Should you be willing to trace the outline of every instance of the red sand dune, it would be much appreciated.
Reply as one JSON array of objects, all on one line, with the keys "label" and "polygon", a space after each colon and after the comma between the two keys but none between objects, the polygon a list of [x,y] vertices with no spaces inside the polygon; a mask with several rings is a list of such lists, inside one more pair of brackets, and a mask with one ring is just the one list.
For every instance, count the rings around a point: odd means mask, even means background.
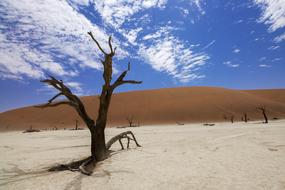
[{"label": "red sand dune", "polygon": [[[285,89],[259,90],[233,90],[221,88],[209,87],[186,87],[184,88],[175,88],[152,90],[138,91],[114,94],[111,104],[108,121],[108,126],[118,126],[127,125],[127,116],[134,116],[134,123],[140,123],[140,125],[155,124],[174,124],[177,122],[181,123],[202,122],[207,122],[224,121],[224,116],[229,117],[234,114],[236,121],[241,121],[242,114],[246,112],[250,120],[263,119],[261,113],[255,108],[261,106],[266,107],[270,119],[274,118],[285,118]],[[58,106],[60,107],[42,109],[33,107],[27,107],[0,113],[0,130],[22,130],[31,127],[41,129],[48,128],[50,129],[55,127],[60,128],[68,127],[69,128],[74,127],[76,118],[80,120],[80,127],[83,127],[84,125],[73,109],[67,106]],[[88,112],[95,120],[98,108],[98,96],[81,97],[86,107]]]}]

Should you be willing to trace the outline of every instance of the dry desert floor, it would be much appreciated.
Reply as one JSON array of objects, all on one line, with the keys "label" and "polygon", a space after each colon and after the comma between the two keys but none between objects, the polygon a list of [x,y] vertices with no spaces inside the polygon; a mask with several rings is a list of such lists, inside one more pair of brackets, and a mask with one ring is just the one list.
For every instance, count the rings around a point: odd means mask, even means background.
[{"label": "dry desert floor", "polygon": [[8,132],[0,133],[0,189],[25,189],[78,190],[97,189],[101,190],[146,189],[162,189],[221,190],[226,189],[235,190],[278,190],[285,189],[285,120],[271,122],[267,125],[260,122],[240,123],[218,123],[214,126],[204,126],[200,124],[153,126],[146,126],[126,129],[110,128],[106,129],[107,139],[125,130],[132,129],[142,147],[137,148],[132,144],[131,149],[121,151],[118,143],[111,149],[116,150],[110,158],[98,164],[92,176],[86,176],[77,172],[66,171],[60,172],[46,172],[47,168],[54,165],[82,158],[89,155],[89,130],[73,131],[68,130],[46,131],[35,133]]}]

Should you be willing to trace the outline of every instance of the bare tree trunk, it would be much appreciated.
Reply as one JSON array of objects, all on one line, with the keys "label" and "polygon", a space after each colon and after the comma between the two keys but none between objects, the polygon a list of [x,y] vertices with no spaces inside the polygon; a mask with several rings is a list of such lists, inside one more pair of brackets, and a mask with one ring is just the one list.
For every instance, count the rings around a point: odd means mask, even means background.
[{"label": "bare tree trunk", "polygon": [[268,120],[265,107],[259,107],[256,109],[261,110],[262,113],[265,120],[265,122],[263,122],[267,124],[268,122]]},{"label": "bare tree trunk", "polygon": [[93,158],[97,161],[101,161],[106,159],[108,157],[107,152],[106,146],[105,143],[105,137],[104,130],[97,130],[93,132],[91,132],[91,154]]},{"label": "bare tree trunk", "polygon": [[231,116],[230,120],[231,118],[231,123],[234,123],[234,116]]},{"label": "bare tree trunk", "polygon": [[268,119],[266,114],[264,110],[263,114],[265,121],[265,123],[268,123]]},{"label": "bare tree trunk", "polygon": [[[129,80],[124,80],[125,77],[130,69],[130,63],[128,63],[128,69],[122,72],[120,76],[111,85],[112,77],[112,59],[115,54],[116,47],[113,49],[111,42],[111,36],[108,42],[110,50],[110,53],[106,53],[102,48],[91,32],[88,33],[94,42],[95,42],[99,49],[104,55],[105,60],[101,60],[103,67],[103,74],[104,84],[101,91],[99,109],[97,118],[95,123],[90,117],[87,113],[83,104],[79,98],[71,92],[71,90],[60,80],[55,79],[54,77],[50,76],[50,79],[40,81],[48,84],[52,86],[60,92],[49,100],[47,104],[39,106],[43,108],[48,107],[53,107],[61,105],[68,105],[74,108],[87,126],[90,131],[91,135],[91,157],[84,161],[84,162],[80,168],[81,172],[88,175],[91,174],[95,166],[94,162],[101,161],[108,157],[108,152],[106,147],[105,136],[105,129],[107,122],[107,116],[109,107],[114,89],[121,85],[126,84],[138,84],[142,83],[141,81]],[[54,103],[53,101],[57,98],[62,95],[66,97],[67,101],[58,102]],[[122,138],[125,138],[124,134]]]},{"label": "bare tree trunk", "polygon": [[128,121],[129,125],[129,127],[133,127],[133,121],[134,117],[133,116],[129,116],[125,119]]},{"label": "bare tree trunk", "polygon": [[248,120],[248,119],[247,115],[248,114],[244,113],[244,120],[246,124]]},{"label": "bare tree trunk", "polygon": [[227,119],[227,116],[225,114],[223,117],[226,123]]},{"label": "bare tree trunk", "polygon": [[78,130],[78,120],[76,118],[76,123],[75,130]]}]

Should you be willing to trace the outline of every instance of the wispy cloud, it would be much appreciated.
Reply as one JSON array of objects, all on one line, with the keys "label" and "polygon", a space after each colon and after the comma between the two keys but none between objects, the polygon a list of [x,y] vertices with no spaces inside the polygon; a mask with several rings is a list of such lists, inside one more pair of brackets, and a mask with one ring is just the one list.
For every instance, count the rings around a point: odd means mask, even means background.
[{"label": "wispy cloud", "polygon": [[240,66],[239,64],[234,64],[230,61],[227,61],[223,63],[225,65],[232,68],[236,68]]},{"label": "wispy cloud", "polygon": [[277,49],[281,47],[279,46],[271,46],[267,49],[269,50],[273,50],[272,51]]},{"label": "wispy cloud", "polygon": [[259,61],[262,61],[266,60],[266,57],[263,57],[259,58]]},{"label": "wispy cloud", "polygon": [[260,22],[264,22],[265,24],[269,25],[269,31],[273,32],[274,31],[285,26],[285,11],[284,0],[254,0],[254,3],[261,7],[262,11],[262,14],[259,20]]},{"label": "wispy cloud", "polygon": [[236,54],[240,52],[241,50],[237,48],[236,47],[233,51],[233,53],[237,53]]},{"label": "wispy cloud", "polygon": [[159,28],[156,32],[145,35],[142,39],[145,40],[154,40],[160,38],[164,36],[166,36],[170,35],[171,32],[175,30],[177,30],[179,29],[171,26],[165,25],[167,26],[163,26]]},{"label": "wispy cloud", "polygon": [[22,44],[16,43],[12,41],[7,40],[6,35],[0,33],[0,50],[1,48],[0,55],[1,59],[0,60],[0,77],[2,78],[19,79],[23,79],[23,76],[34,78],[38,79],[44,76],[44,72],[47,72],[62,76],[66,75],[73,76],[78,73],[75,71],[69,70],[65,70],[60,64],[53,61],[51,57],[47,54],[43,54],[39,51],[37,49],[33,49],[29,48],[26,44]]},{"label": "wispy cloud", "polygon": [[[285,31],[284,33],[274,38],[274,41],[278,43],[284,40],[285,42]],[[285,18],[284,19],[285,21]]]},{"label": "wispy cloud", "polygon": [[[262,22],[269,26],[268,30],[269,32],[273,32],[279,29],[284,28],[285,24],[285,4],[284,0],[254,0],[254,3],[259,6],[262,10],[262,12],[261,16],[258,21],[261,22]],[[281,34],[283,35],[278,36],[273,40],[276,42],[280,42],[284,40],[285,40],[285,33]]]},{"label": "wispy cloud", "polygon": [[128,19],[133,15],[138,12],[142,10],[154,7],[160,8],[164,8],[167,2],[167,0],[147,0],[149,1],[141,0],[131,0],[127,1],[123,0],[109,1],[95,0],[94,4],[96,9],[100,14],[105,22],[110,25],[111,25],[116,28],[118,28]]},{"label": "wispy cloud", "polygon": [[[83,84],[79,83],[80,82],[69,81],[65,81],[65,85],[70,88],[73,93],[79,96],[86,95],[87,95],[83,88]],[[35,91],[39,92],[38,93],[50,95],[54,95],[59,92],[56,89],[49,85],[45,85]],[[59,97],[62,98],[64,97]]]},{"label": "wispy cloud", "polygon": [[130,43],[133,45],[137,45],[137,42],[136,42],[139,32],[143,30],[143,28],[141,27],[134,29],[128,31],[123,29],[120,30],[121,32],[128,41]]},{"label": "wispy cloud", "polygon": [[259,64],[259,67],[265,68],[269,68],[273,66],[265,64],[264,64]]},{"label": "wispy cloud", "polygon": [[235,20],[234,24],[239,24],[244,22],[244,20],[242,19],[240,19],[236,21]]},{"label": "wispy cloud", "polygon": [[196,0],[192,1],[192,0],[190,1],[195,4],[199,10],[202,15],[206,14],[206,13],[203,9],[201,4],[202,4],[203,1],[201,0]]},{"label": "wispy cloud", "polygon": [[[4,0],[0,2],[0,20],[1,18],[0,33],[1,47],[0,74],[0,78],[21,79],[27,77],[37,79],[42,78],[46,72],[63,77],[72,77],[78,75],[83,68],[102,69],[101,65],[98,60],[101,55],[86,33],[88,31],[93,31],[98,41],[105,42],[108,37],[106,31],[110,32],[110,28],[114,29],[128,40],[121,43],[114,37],[114,46],[133,48],[134,52],[148,63],[156,70],[167,73],[180,81],[185,82],[198,78],[205,77],[196,71],[205,64],[209,57],[206,53],[197,51],[189,42],[183,41],[176,37],[172,32],[179,29],[178,27],[166,26],[154,26],[160,28],[155,32],[151,32],[145,36],[146,30],[144,32],[144,21],[148,22],[151,18],[146,12],[140,18],[136,18],[141,22],[139,27],[135,22],[128,27],[122,26],[126,23],[130,24],[135,14],[150,8],[164,9],[168,0],[133,0],[127,1],[123,0],[113,1],[89,0],[72,0],[66,1],[50,0],[42,1],[24,0],[20,1],[14,0]],[[82,6],[89,7],[93,7],[99,14],[105,25],[101,27],[92,22],[92,19],[86,17],[81,11]],[[200,12],[201,14],[205,14],[200,0],[191,1]],[[118,55],[125,56],[129,54],[125,49],[118,48]],[[203,50],[208,48],[214,44],[215,40],[206,45]],[[162,56],[162,63],[161,64],[155,52]],[[189,9],[183,9],[183,14],[189,14]],[[107,43],[101,43],[103,48],[107,48]],[[144,37],[139,35],[144,33]]]},{"label": "wispy cloud", "polygon": [[275,58],[270,61],[272,62],[278,62],[282,60],[282,58],[280,57],[276,58]]},{"label": "wispy cloud", "polygon": [[84,93],[82,86],[82,84],[78,82],[67,82],[66,85],[71,88],[74,93],[78,95],[83,95]]},{"label": "wispy cloud", "polygon": [[139,54],[145,59],[145,62],[151,64],[152,68],[158,71],[167,73],[174,78],[179,80],[181,82],[188,82],[192,80],[205,77],[204,75],[200,75],[196,72],[201,66],[205,64],[209,57],[206,53],[196,53],[184,44],[184,43],[173,36],[170,35],[165,37],[156,39],[152,41],[150,45],[141,45],[139,50]]},{"label": "wispy cloud", "polygon": [[205,50],[208,49],[210,47],[214,44],[215,44],[216,40],[213,40],[201,49]]},{"label": "wispy cloud", "polygon": [[20,1],[14,0],[4,0],[0,2],[1,34],[1,49],[0,72],[1,78],[21,78],[25,76],[33,78],[40,78],[46,72],[61,76],[72,76],[77,75],[79,69],[86,67],[97,69],[101,69],[101,64],[97,62],[99,53],[93,43],[86,34],[87,31],[93,31],[96,35],[97,40],[105,42],[108,37],[104,30],[92,23],[83,15],[78,12],[66,1],[50,0],[42,1],[24,0]]}]

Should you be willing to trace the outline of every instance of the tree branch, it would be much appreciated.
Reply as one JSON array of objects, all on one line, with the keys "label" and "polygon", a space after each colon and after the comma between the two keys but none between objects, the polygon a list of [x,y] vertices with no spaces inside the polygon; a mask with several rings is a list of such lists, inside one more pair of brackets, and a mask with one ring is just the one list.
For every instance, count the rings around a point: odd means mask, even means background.
[{"label": "tree branch", "polygon": [[143,81],[128,80],[124,80],[125,77],[130,70],[130,63],[129,61],[128,66],[127,70],[126,70],[123,72],[121,74],[117,79],[111,86],[112,89],[114,89],[119,86],[123,84],[141,84],[142,82]]},{"label": "tree branch", "polygon": [[116,48],[114,49],[113,50],[112,43],[111,42],[112,38],[110,35],[109,38],[108,42],[111,53],[112,54],[114,55],[115,53]]},{"label": "tree branch", "polygon": [[[92,39],[96,44],[100,50],[104,55],[108,55],[107,54],[100,45],[99,43],[94,37],[92,33],[93,32],[88,32],[88,33]],[[109,40],[110,42],[110,37]]]},{"label": "tree branch", "polygon": [[52,101],[56,99],[58,97],[64,94],[60,93],[58,93],[58,94],[54,96],[54,97],[47,101],[50,103],[52,103]]},{"label": "tree branch", "polygon": [[63,102],[52,103],[50,102],[46,104],[35,106],[35,107],[39,108],[54,107],[61,105],[68,105],[73,107],[73,104],[71,102],[67,101],[61,101]]},{"label": "tree branch", "polygon": [[[55,78],[51,76],[48,76],[51,78],[40,81],[49,85],[53,86],[55,88],[60,92],[50,99],[47,104],[41,105],[36,107],[42,108],[59,106],[60,105],[68,105],[73,107],[77,112],[86,124],[91,131],[91,128],[94,124],[94,122],[88,115],[83,104],[79,98],[71,92],[71,90],[66,86],[64,84],[62,80],[58,80]],[[67,101],[58,102],[56,103],[51,103],[58,97],[62,95],[65,96],[67,99]]]}]

